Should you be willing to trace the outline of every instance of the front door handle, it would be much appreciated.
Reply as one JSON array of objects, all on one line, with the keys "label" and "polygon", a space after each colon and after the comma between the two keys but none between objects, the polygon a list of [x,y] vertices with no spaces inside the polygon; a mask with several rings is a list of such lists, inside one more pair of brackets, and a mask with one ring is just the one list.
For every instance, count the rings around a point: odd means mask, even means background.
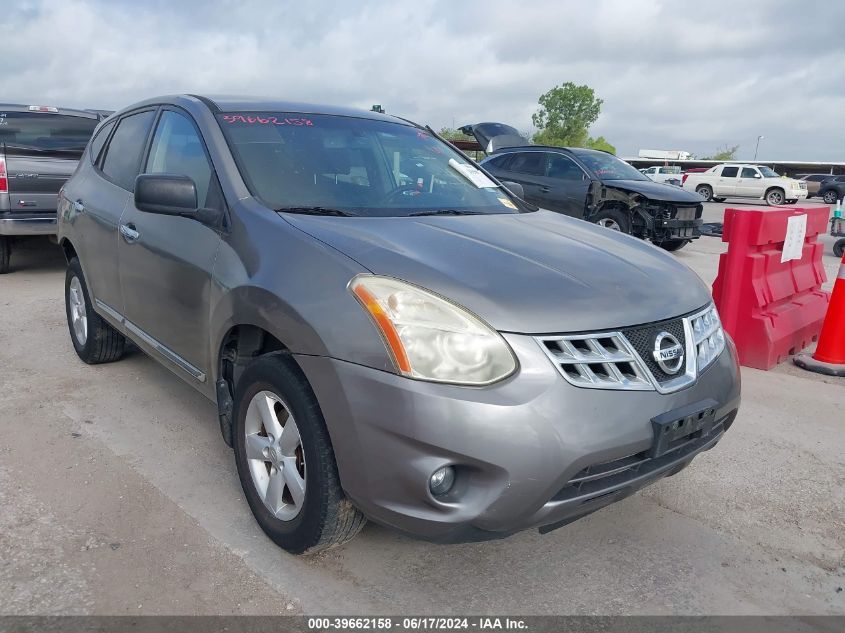
[{"label": "front door handle", "polygon": [[136,230],[134,224],[120,224],[119,230],[125,241],[130,244],[137,242],[140,237],[140,233]]}]

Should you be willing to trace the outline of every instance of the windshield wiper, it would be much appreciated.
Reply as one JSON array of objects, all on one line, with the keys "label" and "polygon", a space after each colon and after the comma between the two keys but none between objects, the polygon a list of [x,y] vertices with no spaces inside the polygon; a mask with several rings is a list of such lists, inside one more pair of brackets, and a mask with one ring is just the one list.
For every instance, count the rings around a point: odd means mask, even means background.
[{"label": "windshield wiper", "polygon": [[307,215],[324,216],[344,216],[346,217],[357,216],[358,214],[338,209],[315,206],[311,206],[309,207],[284,207],[276,209],[277,212],[284,212]]},{"label": "windshield wiper", "polygon": [[482,213],[466,210],[454,209],[441,209],[439,210],[433,210],[416,212],[408,214],[408,217],[423,216],[452,215],[452,216],[463,215],[481,215]]}]

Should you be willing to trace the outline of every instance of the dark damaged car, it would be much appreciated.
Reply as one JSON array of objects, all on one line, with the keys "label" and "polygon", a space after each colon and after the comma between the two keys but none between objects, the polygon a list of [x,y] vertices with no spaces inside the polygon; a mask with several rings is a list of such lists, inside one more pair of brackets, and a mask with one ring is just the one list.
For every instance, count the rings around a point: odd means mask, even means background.
[{"label": "dark damaged car", "polygon": [[627,163],[604,151],[588,149],[533,145],[513,127],[498,123],[481,123],[462,127],[460,131],[474,136],[488,156],[481,163],[489,172],[501,180],[519,183],[522,187],[526,201],[543,208],[646,239],[669,251],[675,251],[700,236],[699,227],[702,222],[703,200],[699,195],[668,184],[654,182]]}]

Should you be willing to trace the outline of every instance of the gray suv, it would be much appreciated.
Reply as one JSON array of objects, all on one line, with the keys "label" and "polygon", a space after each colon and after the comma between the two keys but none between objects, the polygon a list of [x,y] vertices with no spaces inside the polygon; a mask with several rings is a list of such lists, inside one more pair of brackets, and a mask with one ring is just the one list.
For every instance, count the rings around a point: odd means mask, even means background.
[{"label": "gray suv", "polygon": [[366,518],[433,541],[454,542],[500,537],[526,528],[555,529],[685,468],[697,454],[714,446],[734,421],[741,398],[736,354],[702,281],[670,255],[632,237],[529,206],[427,128],[378,113],[275,101],[179,96],[146,100],[114,115],[100,127],[60,198],[59,239],[67,257],[66,308],[71,342],[83,362],[118,361],[130,341],[217,404],[221,435],[232,448],[247,501],[263,531],[290,553],[313,552],[346,541],[361,528]]}]

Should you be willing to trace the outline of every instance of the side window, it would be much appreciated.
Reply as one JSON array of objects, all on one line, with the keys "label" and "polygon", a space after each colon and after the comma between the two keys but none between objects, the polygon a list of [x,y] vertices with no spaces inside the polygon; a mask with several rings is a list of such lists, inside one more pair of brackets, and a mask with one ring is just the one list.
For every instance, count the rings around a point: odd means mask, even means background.
[{"label": "side window", "polygon": [[572,160],[565,156],[560,154],[549,154],[548,177],[558,179],[570,181],[579,181],[583,179],[583,172]]},{"label": "side window", "polygon": [[533,175],[543,175],[544,171],[544,154],[541,152],[523,152],[515,155],[509,166],[509,170],[514,172]]},{"label": "side window", "polygon": [[499,169],[507,169],[507,167],[509,160],[512,156],[509,154],[505,154],[491,159],[485,164],[494,168]]},{"label": "side window", "polygon": [[167,110],[163,112],[155,132],[146,166],[145,173],[152,174],[160,174],[164,173],[187,176],[193,180],[196,186],[198,207],[206,207],[208,194],[213,172],[201,141],[191,121],[185,116],[176,112]]},{"label": "side window", "polygon": [[129,191],[134,190],[134,181],[137,175],[141,156],[150,126],[154,116],[154,111],[146,111],[125,117],[118,122],[117,127],[107,148],[102,168],[103,173],[121,187]]},{"label": "side window", "polygon": [[755,178],[758,174],[757,170],[752,168],[744,167],[741,172],[741,178]]},{"label": "side window", "polygon": [[90,151],[90,161],[95,164],[110,133],[114,126],[114,120],[104,125],[98,132],[91,142]]},{"label": "side window", "polygon": [[728,178],[733,178],[737,177],[739,169],[738,167],[732,167],[728,166],[723,168],[721,173],[721,177]]}]

